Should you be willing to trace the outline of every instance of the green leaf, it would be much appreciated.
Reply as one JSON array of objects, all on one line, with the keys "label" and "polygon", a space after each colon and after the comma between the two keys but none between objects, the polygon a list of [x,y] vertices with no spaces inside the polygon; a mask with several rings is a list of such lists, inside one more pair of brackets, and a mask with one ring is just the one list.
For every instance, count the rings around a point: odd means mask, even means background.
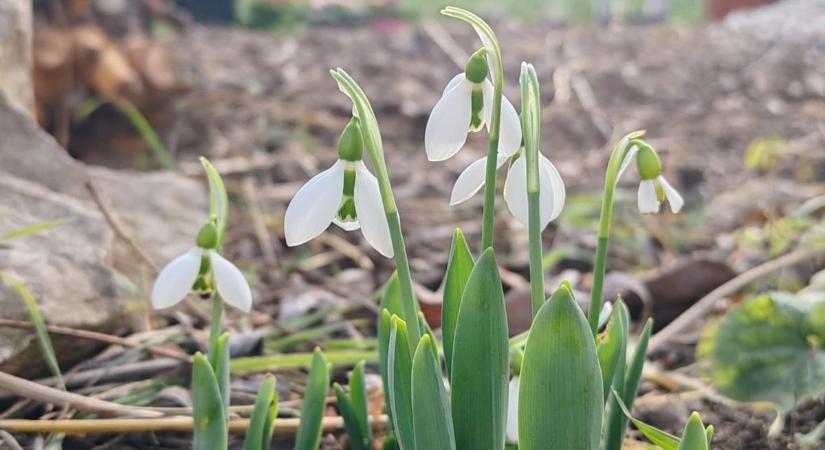
[{"label": "green leaf", "polygon": [[621,399],[619,394],[614,389],[611,396],[617,401],[616,404],[619,409],[627,418],[631,420],[636,427],[650,442],[664,450],[676,450],[679,444],[679,438],[639,420],[632,417],[630,412],[627,407]]},{"label": "green leaf", "polygon": [[451,371],[453,344],[461,299],[467,282],[474,266],[473,256],[466,243],[464,236],[460,229],[455,229],[453,238],[450,256],[448,261],[444,283],[442,309],[442,329],[444,353],[447,364],[448,375]]},{"label": "green leaf", "polygon": [[401,318],[404,313],[398,274],[395,270],[384,286],[381,292],[381,308],[386,309],[390,312],[390,315],[397,315]]},{"label": "green leaf", "polygon": [[684,430],[677,450],[708,450],[708,441],[706,431],[701,419],[698,413],[694,411],[690,416]]},{"label": "green leaf", "polygon": [[336,382],[333,387],[336,397],[339,411],[344,420],[345,429],[349,438],[349,442],[351,450],[369,450],[370,440],[364,434],[357,414],[352,401],[346,394],[341,386]]},{"label": "green leaf", "polygon": [[27,236],[59,226],[71,219],[56,219],[54,220],[46,221],[41,223],[24,227],[11,231],[0,236],[0,241],[10,240]]},{"label": "green leaf", "polygon": [[461,450],[500,450],[504,448],[509,374],[508,327],[502,287],[493,250],[489,247],[482,254],[472,271],[462,297],[454,340],[451,380],[452,414],[455,429],[456,447]]},{"label": "green leaf", "polygon": [[603,387],[595,344],[588,322],[575,302],[568,284],[564,283],[542,307],[536,317],[529,335],[521,370],[518,419],[519,441],[519,450],[539,450],[554,449],[577,450],[594,450],[599,449],[603,411]]},{"label": "green leaf", "polygon": [[[625,374],[623,397],[623,402],[630,409],[632,409],[636,398],[644,364],[649,339],[652,331],[653,319],[648,319],[640,336],[639,341],[635,349],[631,363]],[[622,415],[619,425],[620,429],[619,436],[624,437],[627,427],[627,417]]]},{"label": "green leaf", "polygon": [[322,429],[322,422],[326,405],[326,400],[330,379],[330,367],[320,349],[316,348],[314,353],[307,386],[301,408],[300,423],[295,440],[295,450],[317,450],[320,444]]},{"label": "green leaf", "polygon": [[[618,302],[614,311],[614,314],[618,313],[621,317],[618,323],[622,325],[621,335],[623,336],[620,356],[617,361],[612,380],[610,380],[612,389],[619,394],[618,400],[624,399],[626,373],[627,371],[627,344],[629,337],[630,316],[626,305],[622,302]],[[604,450],[621,450],[623,443],[626,426],[626,419],[615,397],[610,397],[608,401],[607,416],[605,427],[604,440]]]},{"label": "green leaf", "polygon": [[[276,381],[275,377],[271,375],[267,375],[262,382],[258,391],[252,415],[251,414],[249,427],[246,432],[243,450],[269,450],[270,444],[274,420],[277,415],[278,397],[277,392],[275,389]],[[272,414],[273,407],[276,411]]]},{"label": "green leaf", "polygon": [[416,450],[413,424],[412,407],[412,388],[411,384],[412,366],[412,361],[409,350],[407,327],[404,321],[397,316],[392,316],[389,343],[388,364],[389,376],[388,381],[390,396],[390,410],[396,437],[401,450]]},{"label": "green leaf", "polygon": [[229,420],[230,390],[230,351],[228,343],[229,337],[229,333],[225,332],[216,340],[215,351],[211,354],[207,355],[209,362],[215,373],[224,406],[226,419]]},{"label": "green leaf", "polygon": [[391,416],[389,378],[390,375],[388,359],[389,359],[390,340],[392,316],[388,309],[382,309],[378,317],[377,335],[378,341],[379,368],[382,380],[383,391],[385,400],[385,409]]},{"label": "green leaf", "polygon": [[47,366],[57,380],[60,388],[65,390],[65,385],[60,367],[44,320],[36,300],[26,286],[16,277],[10,273],[4,271],[0,273],[0,278],[7,284],[13,288],[23,300],[31,323],[34,329],[42,354]]},{"label": "green leaf", "polygon": [[365,361],[362,360],[356,365],[351,374],[349,382],[350,396],[354,410],[358,418],[359,424],[368,445],[372,442],[372,435],[368,417],[368,401],[364,377],[365,365]]},{"label": "green leaf", "polygon": [[206,173],[208,182],[210,198],[210,215],[216,224],[218,235],[218,249],[222,249],[223,239],[227,223],[228,213],[228,195],[223,181],[219,173],[209,161],[205,157],[201,157],[200,161]]},{"label": "green leaf", "polygon": [[170,171],[174,170],[174,161],[172,157],[153,128],[151,124],[137,107],[129,101],[123,98],[119,98],[111,103],[115,106],[125,115],[144,141],[155,159],[164,170]]},{"label": "green leaf", "polygon": [[628,317],[620,312],[620,308],[624,307],[622,300],[619,300],[608,323],[607,328],[597,345],[597,351],[602,375],[604,400],[608,400],[611,386],[618,364],[619,360],[625,353],[628,324],[623,321]]},{"label": "green leaf", "polygon": [[773,293],[750,298],[726,314],[720,322],[710,345],[711,372],[714,385],[725,394],[739,401],[768,401],[776,403],[781,411],[789,411],[797,403],[825,389],[825,352],[820,344],[825,341],[821,327],[815,325],[823,298],[804,298],[781,293]]},{"label": "green leaf", "polygon": [[[238,358],[230,360],[231,373],[240,374],[278,370],[310,367],[314,357],[314,353],[289,353],[285,354]],[[328,362],[336,366],[352,366],[362,360],[378,361],[378,353],[373,350],[362,351],[358,350],[342,350],[333,352],[329,351],[324,354]]]},{"label": "green leaf", "polygon": [[433,348],[433,343],[430,335],[425,334],[419,342],[414,356],[412,372],[412,401],[416,450],[452,450],[456,448],[452,421],[450,414],[450,403],[448,399],[441,373]]},{"label": "green leaf", "polygon": [[192,378],[192,394],[194,427],[193,432],[193,449],[200,450],[226,449],[228,444],[227,424],[222,400],[216,377],[212,367],[204,356],[199,352],[194,355]]}]

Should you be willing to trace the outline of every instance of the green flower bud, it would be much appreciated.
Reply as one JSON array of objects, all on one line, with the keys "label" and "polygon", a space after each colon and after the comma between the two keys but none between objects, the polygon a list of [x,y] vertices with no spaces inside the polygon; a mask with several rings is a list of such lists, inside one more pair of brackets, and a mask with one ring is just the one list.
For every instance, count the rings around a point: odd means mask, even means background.
[{"label": "green flower bud", "polygon": [[468,80],[474,83],[481,83],[486,78],[488,71],[488,67],[486,59],[486,49],[482,48],[475,52],[469,59],[465,67],[465,75]]},{"label": "green flower bud", "polygon": [[202,227],[198,233],[196,240],[197,246],[206,249],[212,249],[216,247],[217,243],[217,231],[216,227],[214,223],[210,221],[204,225]]},{"label": "green flower bud", "polygon": [[633,140],[630,145],[636,145],[639,149],[636,158],[637,169],[641,179],[646,180],[654,179],[661,175],[662,171],[661,162],[659,156],[653,148],[643,141],[639,140]]},{"label": "green flower bud", "polygon": [[340,137],[338,144],[338,154],[340,159],[348,161],[359,161],[362,159],[363,147],[363,142],[360,127],[357,118],[353,117],[344,129]]}]

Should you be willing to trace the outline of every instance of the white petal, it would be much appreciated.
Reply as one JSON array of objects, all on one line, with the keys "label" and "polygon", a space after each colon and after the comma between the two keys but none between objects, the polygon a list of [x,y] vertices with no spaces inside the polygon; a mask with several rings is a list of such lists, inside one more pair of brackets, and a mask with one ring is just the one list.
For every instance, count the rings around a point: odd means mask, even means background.
[{"label": "white petal", "polygon": [[639,211],[642,213],[658,213],[660,204],[659,203],[655,185],[653,180],[642,180],[639,186],[637,203]]},{"label": "white petal", "polygon": [[287,245],[293,246],[302,244],[317,236],[327,228],[332,220],[337,214],[341,204],[343,195],[343,183],[345,164],[343,160],[338,160],[333,166],[310,179],[295,195],[291,201],[286,211],[284,221],[285,236]]},{"label": "white petal", "polygon": [[511,214],[523,225],[527,228],[529,219],[526,172],[526,157],[523,155],[512,164],[508,170],[503,192],[504,199]]},{"label": "white petal", "polygon": [[[503,96],[502,100],[498,154],[506,156],[511,156],[515,154],[521,146],[522,138],[522,132],[520,119],[518,114],[512,104],[507,98]],[[488,131],[492,118],[492,109],[494,93],[494,89],[490,81],[485,79],[482,86],[484,100],[483,115]]]},{"label": "white petal", "polygon": [[151,294],[151,304],[153,308],[158,309],[167,308],[176,304],[186,297],[197,278],[201,262],[201,257],[203,249],[195,247],[171,261],[161,270],[156,279]]},{"label": "white petal", "polygon": [[359,161],[356,165],[356,175],[354,191],[355,209],[361,227],[362,233],[369,244],[385,257],[391,258],[394,254],[389,228],[383,206],[378,183],[376,179],[369,171],[363,163]]},{"label": "white petal", "polygon": [[631,163],[633,162],[636,155],[638,151],[638,146],[634,145],[630,149],[626,155],[624,160],[623,160],[617,175],[616,180],[618,181]]},{"label": "white petal", "polygon": [[566,196],[566,191],[564,183],[557,169],[554,164],[541,154],[539,154],[540,188],[541,219],[542,229],[544,229],[550,221],[555,220],[560,215],[564,205]]},{"label": "white petal", "polygon": [[432,161],[440,161],[448,159],[460,150],[466,141],[470,125],[472,111],[471,102],[471,96],[472,84],[464,78],[443,95],[435,105],[425,128],[425,147],[428,159]]},{"label": "white petal", "polygon": [[663,176],[660,175],[657,179],[661,185],[663,189],[668,202],[673,213],[678,213],[684,205],[684,201],[682,197],[675,188],[672,187]]},{"label": "white petal", "polygon": [[341,228],[346,231],[352,231],[356,230],[360,228],[360,224],[358,220],[353,220],[341,221],[337,216],[331,221],[335,224]]},{"label": "white petal", "polygon": [[518,376],[514,376],[510,381],[508,387],[508,403],[506,427],[506,439],[509,444],[516,444],[518,441],[518,403],[520,380]]},{"label": "white petal", "polygon": [[[454,185],[451,196],[450,205],[455,205],[467,200],[477,193],[485,183],[486,173],[486,164],[487,158],[483,157],[469,165],[459,176]],[[500,167],[507,161],[508,157],[504,156],[497,157],[497,168]]]},{"label": "white petal", "polygon": [[210,250],[209,255],[211,268],[214,275],[215,283],[218,292],[225,302],[245,312],[250,310],[252,302],[252,297],[249,285],[243,274],[237,267],[213,250]]},{"label": "white petal", "polygon": [[448,83],[444,90],[442,94],[442,96],[446,95],[447,93],[460,84],[460,82],[464,80],[466,75],[462,72],[453,77]]}]

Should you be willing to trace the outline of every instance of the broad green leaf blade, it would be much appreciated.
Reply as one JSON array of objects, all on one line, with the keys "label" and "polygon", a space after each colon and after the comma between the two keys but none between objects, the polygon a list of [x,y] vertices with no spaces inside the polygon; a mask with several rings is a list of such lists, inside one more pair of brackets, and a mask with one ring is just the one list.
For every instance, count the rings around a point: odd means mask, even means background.
[{"label": "broad green leaf blade", "polygon": [[441,373],[433,348],[433,343],[430,335],[424,335],[419,342],[414,356],[412,372],[412,400],[416,450],[456,450],[452,420],[450,414],[450,403],[448,399]]},{"label": "broad green leaf blade", "polygon": [[692,412],[684,430],[677,450],[708,450],[708,441],[706,431],[698,412]]},{"label": "broad green leaf blade", "polygon": [[453,348],[451,382],[452,412],[456,441],[456,448],[460,450],[500,450],[504,448],[509,374],[508,353],[508,327],[502,287],[493,250],[489,248],[482,254],[474,268],[466,285],[460,306]]},{"label": "broad green leaf blade", "polygon": [[448,375],[451,373],[453,346],[455,331],[461,300],[467,281],[474,266],[473,256],[465,241],[463,234],[460,229],[455,229],[444,282],[442,309],[442,330],[444,354],[447,364]]},{"label": "broad green leaf blade", "polygon": [[708,447],[709,448],[710,448],[714,433],[714,428],[712,425],[708,425],[705,429],[706,436]]},{"label": "broad green leaf blade", "polygon": [[320,349],[316,348],[314,353],[308,381],[301,408],[300,424],[297,432],[294,450],[317,450],[320,444],[322,428],[322,422],[326,405],[326,400],[330,379],[330,367]]},{"label": "broad green leaf blade", "polygon": [[768,401],[776,403],[781,411],[790,411],[796,403],[822,391],[825,386],[825,352],[822,347],[810,345],[811,339],[821,342],[825,341],[825,336],[817,333],[816,327],[806,326],[806,314],[810,309],[812,318],[816,316],[817,305],[806,305],[796,300],[797,296],[779,293],[771,293],[748,299],[725,315],[713,335],[710,352],[712,377],[715,387],[728,396],[741,401]]},{"label": "broad green leaf blade", "polygon": [[577,305],[568,284],[564,283],[542,307],[536,317],[528,338],[521,370],[518,423],[520,450],[541,450],[554,449],[577,450],[598,450],[600,442],[603,410],[603,387],[595,344],[588,322]]},{"label": "broad green leaf blade", "polygon": [[416,450],[412,412],[412,388],[411,384],[412,366],[412,361],[409,349],[407,327],[404,321],[396,316],[392,316],[389,344],[388,365],[389,375],[388,380],[390,396],[390,408],[396,439],[401,450]]},{"label": "broad green leaf blade", "polygon": [[349,439],[350,448],[353,450],[369,450],[370,441],[364,436],[358,416],[351,400],[346,394],[341,386],[336,382],[333,387],[336,397],[339,411],[344,420],[344,426]]},{"label": "broad green leaf blade", "polygon": [[650,442],[664,450],[676,450],[679,444],[679,438],[639,420],[632,417],[630,412],[615,390],[613,390],[611,396],[617,400],[616,404],[621,412],[629,419],[631,420],[636,427]]},{"label": "broad green leaf blade", "polygon": [[193,450],[210,450],[227,448],[228,443],[227,424],[223,404],[216,377],[211,365],[201,353],[195,353],[193,361],[192,386],[193,418],[194,422],[193,437]]},{"label": "broad green leaf blade", "polygon": [[[621,450],[624,438],[624,431],[626,427],[626,419],[614,395],[609,398],[606,413],[607,418],[606,420],[604,438],[604,450]],[[627,370],[627,344],[629,337],[630,316],[627,307],[623,302],[619,302],[613,313],[621,315],[622,332],[622,346],[611,383],[611,388],[618,393],[618,399],[624,398],[626,372]]]},{"label": "broad green leaf blade", "polygon": [[71,219],[56,219],[48,221],[24,227],[11,231],[0,236],[0,241],[9,240],[23,237],[53,228],[62,225]]},{"label": "broad green leaf blade", "polygon": [[229,419],[230,391],[230,351],[228,343],[229,337],[229,333],[225,332],[217,339],[214,353],[207,356],[212,367],[216,377],[224,406],[226,420]]},{"label": "broad green leaf blade", "polygon": [[5,283],[11,286],[23,300],[31,323],[34,329],[42,354],[47,366],[57,380],[60,388],[65,390],[65,386],[61,370],[44,320],[36,300],[26,286],[16,277],[8,272],[0,272],[0,278]]},{"label": "broad green leaf blade", "polygon": [[200,161],[206,173],[209,187],[210,205],[210,216],[215,220],[218,233],[218,250],[222,248],[223,241],[228,215],[228,195],[223,181],[219,173],[209,161],[205,157],[201,157]]},{"label": "broad green leaf blade", "polygon": [[356,414],[360,428],[365,438],[367,445],[372,442],[372,435],[368,417],[368,402],[365,382],[364,377],[365,361],[361,361],[355,367],[350,377],[349,386],[350,392],[350,396],[354,410]]},{"label": "broad green leaf blade", "polygon": [[[623,351],[626,346],[626,334],[623,334],[628,328],[627,324],[622,322],[627,317],[619,312],[620,305],[614,311],[608,323],[606,331],[602,336],[597,346],[597,350],[600,366],[602,372],[603,390],[604,400],[609,399],[610,388],[618,363],[619,359],[624,353]],[[620,299],[616,304],[623,303]]]},{"label": "broad green leaf blade", "polygon": [[394,272],[384,286],[381,292],[381,298],[380,305],[382,309],[387,309],[390,313],[390,315],[397,315],[401,318],[404,313],[400,287],[400,283],[397,272]]},{"label": "broad green leaf blade", "polygon": [[268,450],[270,447],[269,443],[271,436],[271,419],[275,418],[269,416],[274,402],[277,408],[277,394],[275,390],[275,377],[271,375],[267,375],[262,382],[259,388],[250,421],[249,427],[246,432],[243,450]]}]

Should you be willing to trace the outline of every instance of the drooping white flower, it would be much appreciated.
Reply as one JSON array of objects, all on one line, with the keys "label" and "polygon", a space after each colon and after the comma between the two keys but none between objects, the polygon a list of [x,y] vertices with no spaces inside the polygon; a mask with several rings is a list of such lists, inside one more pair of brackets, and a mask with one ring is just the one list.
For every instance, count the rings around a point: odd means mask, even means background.
[{"label": "drooping white flower", "polygon": [[[556,167],[543,155],[539,154],[539,175],[540,191],[539,196],[540,226],[543,230],[550,222],[559,216],[563,208],[566,194],[564,184]],[[514,158],[509,167],[504,188],[504,198],[509,210],[514,217],[526,227],[528,223],[527,170],[526,159],[522,153],[518,153]],[[455,205],[469,199],[483,187],[485,180],[486,157],[472,163],[461,173],[454,186],[451,197],[450,204]],[[512,159],[501,155],[497,158],[497,168]]]},{"label": "drooping white flower", "polygon": [[520,377],[517,375],[510,380],[508,387],[508,404],[505,434],[507,443],[512,444],[518,444],[518,414]]},{"label": "drooping white flower", "polygon": [[633,144],[624,159],[618,173],[617,180],[622,175],[634,159],[641,179],[637,194],[637,206],[641,214],[654,214],[659,212],[662,201],[667,200],[673,213],[678,213],[684,205],[684,200],[678,192],[665,178],[662,174],[661,163],[657,153],[646,143],[636,140]]},{"label": "drooping white flower", "polygon": [[286,243],[290,246],[300,245],[318,236],[333,223],[348,231],[360,229],[367,242],[380,253],[389,258],[394,254],[388,225],[382,204],[378,181],[369,171],[361,159],[362,155],[362,144],[357,119],[353,119],[342,134],[339,144],[339,159],[333,166],[313,177],[299,189],[288,206],[284,220]]},{"label": "drooping white flower", "polygon": [[[453,77],[446,87],[441,97],[433,108],[425,129],[425,147],[428,159],[433,162],[445,160],[456,154],[465,144],[468,133],[478,131],[491,123],[494,97],[494,87],[487,77],[488,67],[483,49],[471,56],[464,72]],[[521,144],[522,134],[520,119],[514,107],[506,98],[502,97],[498,154],[504,156],[511,156],[517,152]]]},{"label": "drooping white flower", "polygon": [[196,246],[174,259],[161,270],[154,283],[150,299],[153,308],[160,309],[171,307],[183,300],[190,291],[215,288],[225,302],[245,312],[250,311],[252,301],[251,290],[245,277],[239,269],[215,250],[216,240],[215,226],[210,222],[203,227],[199,233]]}]

